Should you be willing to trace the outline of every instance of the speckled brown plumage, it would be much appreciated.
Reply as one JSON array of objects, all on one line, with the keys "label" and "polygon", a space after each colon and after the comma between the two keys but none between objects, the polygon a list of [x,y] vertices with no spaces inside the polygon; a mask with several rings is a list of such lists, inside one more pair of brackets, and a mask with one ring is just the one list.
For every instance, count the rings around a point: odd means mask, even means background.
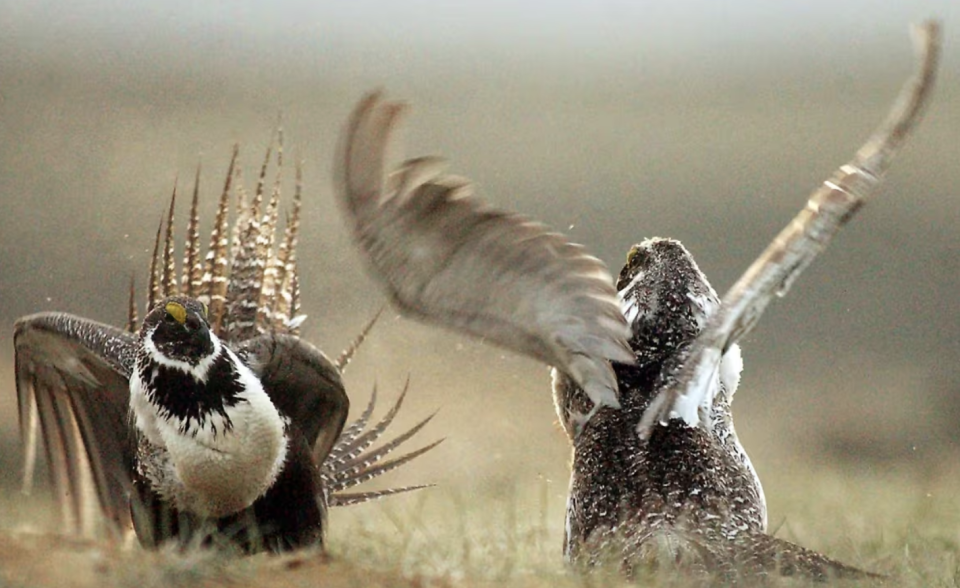
[{"label": "speckled brown plumage", "polygon": [[636,365],[614,364],[619,383],[621,410],[603,408],[582,427],[574,418],[589,401],[579,387],[565,374],[554,372],[554,397],[560,419],[574,447],[564,546],[565,557],[574,565],[590,567],[614,557],[629,575],[637,565],[649,565],[661,555],[660,545],[671,545],[671,557],[682,554],[707,571],[726,574],[730,578],[779,571],[816,578],[838,576],[869,577],[863,572],[766,534],[766,502],[759,478],[737,437],[730,406],[739,380],[739,349],[735,347],[717,377],[708,427],[689,427],[679,419],[654,428],[648,440],[637,435],[637,425],[655,395],[669,383],[709,316],[719,305],[719,299],[689,253],[678,241],[652,238],[634,247],[617,283],[625,314],[633,320],[630,344],[637,358]]},{"label": "speckled brown plumage", "polygon": [[[873,575],[766,534],[766,507],[761,483],[735,433],[731,406],[742,366],[738,342],[755,325],[771,301],[782,295],[871,196],[929,100],[939,60],[939,28],[935,22],[917,28],[918,65],[887,118],[850,161],[814,191],[800,211],[721,300],[679,241],[652,238],[634,247],[616,284],[621,316],[610,314],[613,298],[606,269],[598,260],[531,220],[489,207],[474,197],[466,180],[441,174],[436,157],[410,158],[388,178],[385,171],[386,146],[403,106],[374,93],[362,98],[348,120],[338,150],[336,170],[341,204],[367,265],[396,307],[409,316],[479,337],[554,365],[554,397],[561,424],[571,440],[573,456],[564,550],[569,563],[585,569],[611,559],[629,576],[651,563],[678,564],[728,582],[762,580],[769,575],[798,575],[815,580],[843,577],[879,579]],[[621,318],[628,324],[627,358]]]}]

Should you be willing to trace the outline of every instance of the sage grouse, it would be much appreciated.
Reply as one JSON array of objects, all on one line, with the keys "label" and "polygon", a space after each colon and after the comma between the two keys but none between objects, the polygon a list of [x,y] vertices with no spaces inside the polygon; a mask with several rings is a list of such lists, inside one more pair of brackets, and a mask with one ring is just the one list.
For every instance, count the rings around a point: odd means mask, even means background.
[{"label": "sage grouse", "polygon": [[[221,541],[247,551],[282,550],[323,542],[327,506],[360,502],[422,486],[354,493],[343,491],[398,467],[430,449],[434,444],[389,461],[381,460],[425,426],[427,419],[378,449],[369,449],[390,425],[404,397],[377,423],[370,427],[376,391],[359,419],[344,429],[350,403],[340,374],[373,322],[335,362],[297,335],[301,322],[297,264],[301,195],[299,165],[292,207],[285,230],[277,237],[283,147],[277,151],[277,179],[265,199],[269,149],[252,200],[243,191],[235,148],[219,204],[206,258],[201,260],[198,211],[199,169],[190,214],[181,280],[176,279],[173,238],[174,190],[163,240],[158,229],[150,273],[147,312],[139,330],[132,282],[127,330],[62,313],[42,313],[20,319],[15,326],[16,377],[25,460],[25,488],[31,487],[39,431],[66,528],[85,535],[96,531],[98,507],[115,532],[133,528],[142,545],[152,547],[175,538],[185,545]],[[229,227],[231,183],[239,195],[235,222]]]},{"label": "sage grouse", "polygon": [[731,408],[742,365],[737,341],[749,332],[773,297],[781,295],[874,190],[929,97],[939,49],[937,25],[920,28],[919,71],[906,85],[888,120],[848,163],[810,197],[805,207],[721,300],[685,248],[677,241],[657,237],[632,247],[614,288],[604,266],[578,247],[521,216],[490,209],[472,195],[467,181],[443,175],[438,158],[409,159],[384,182],[385,150],[403,107],[372,93],[360,101],[345,126],[337,154],[338,196],[370,270],[385,288],[390,299],[407,315],[471,334],[554,365],[553,393],[559,417],[574,449],[564,548],[567,561],[588,567],[610,557],[630,575],[649,561],[683,562],[729,579],[781,573],[816,578],[870,575],[766,534],[767,514],[762,486],[734,430]]}]

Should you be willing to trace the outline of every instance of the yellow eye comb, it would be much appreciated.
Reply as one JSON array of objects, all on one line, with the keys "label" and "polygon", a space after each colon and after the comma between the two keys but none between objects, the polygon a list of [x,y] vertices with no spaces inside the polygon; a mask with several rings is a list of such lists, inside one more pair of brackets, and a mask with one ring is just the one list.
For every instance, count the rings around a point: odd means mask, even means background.
[{"label": "yellow eye comb", "polygon": [[183,305],[175,302],[168,302],[165,307],[166,312],[174,318],[178,323],[183,324],[185,323],[187,311]]}]

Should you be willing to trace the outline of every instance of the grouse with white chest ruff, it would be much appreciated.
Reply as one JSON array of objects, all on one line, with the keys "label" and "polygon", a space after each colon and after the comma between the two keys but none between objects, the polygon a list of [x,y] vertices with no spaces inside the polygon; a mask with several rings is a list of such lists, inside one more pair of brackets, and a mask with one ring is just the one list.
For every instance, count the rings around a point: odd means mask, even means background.
[{"label": "grouse with white chest ruff", "polygon": [[[194,190],[181,281],[176,279],[172,233],[175,198],[171,200],[165,240],[158,231],[150,275],[146,317],[138,330],[133,290],[127,331],[65,313],[43,313],[19,319],[15,329],[17,388],[25,454],[25,488],[31,485],[38,442],[41,436],[65,526],[72,533],[94,534],[103,514],[115,534],[133,528],[142,544],[151,548],[171,539],[185,544],[222,541],[247,551],[282,550],[323,543],[327,506],[360,502],[423,486],[350,493],[345,490],[396,468],[433,447],[435,443],[392,460],[381,461],[423,427],[429,418],[379,448],[369,449],[389,427],[404,397],[378,422],[369,428],[376,394],[357,421],[344,428],[350,404],[340,375],[373,322],[335,362],[300,337],[299,291],[296,258],[300,203],[299,169],[293,209],[284,232],[276,239],[280,171],[268,202],[263,197],[269,151],[252,201],[247,202],[239,185],[235,151],[221,197],[206,260],[201,260],[198,230],[198,189]],[[228,217],[231,186],[242,194],[230,246]]]}]

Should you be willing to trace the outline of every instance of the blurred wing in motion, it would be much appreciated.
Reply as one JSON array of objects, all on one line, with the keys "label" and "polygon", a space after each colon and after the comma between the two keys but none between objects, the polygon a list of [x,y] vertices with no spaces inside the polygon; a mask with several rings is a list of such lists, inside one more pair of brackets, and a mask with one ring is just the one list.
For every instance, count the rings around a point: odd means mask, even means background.
[{"label": "blurred wing in motion", "polygon": [[127,416],[129,404],[129,376],[134,360],[135,336],[110,326],[62,313],[43,313],[22,318],[16,322],[14,336],[17,392],[24,451],[24,490],[30,491],[36,458],[37,432],[42,436],[57,498],[66,530],[90,536],[96,530],[98,518],[94,513],[98,506],[117,531],[128,527],[130,514],[128,500],[135,449]]},{"label": "blurred wing in motion", "polygon": [[352,114],[340,142],[335,166],[339,198],[370,269],[399,309],[408,316],[467,333],[537,359],[566,372],[582,386],[596,405],[619,407],[616,379],[608,360],[633,363],[633,356],[626,342],[630,331],[619,309],[611,277],[603,263],[544,226],[523,217],[490,208],[474,196],[467,181],[442,175],[440,161],[432,157],[407,160],[385,185],[385,160],[388,141],[403,108],[398,104],[383,101],[378,93],[363,98]]},{"label": "blurred wing in motion", "polygon": [[690,427],[706,421],[699,413],[710,407],[709,392],[724,352],[752,329],[774,296],[783,296],[797,277],[826,246],[839,229],[850,220],[876,190],[894,157],[917,122],[932,92],[940,53],[939,25],[931,22],[917,28],[918,65],[916,72],[906,83],[888,117],[856,154],[853,160],[841,168],[811,195],[805,207],[773,241],[723,298],[719,310],[711,316],[701,335],[694,342],[686,361],[675,376],[674,383],[659,394],[649,406],[637,429],[641,436],[647,438],[654,423],[666,424],[672,418],[682,418]]}]

